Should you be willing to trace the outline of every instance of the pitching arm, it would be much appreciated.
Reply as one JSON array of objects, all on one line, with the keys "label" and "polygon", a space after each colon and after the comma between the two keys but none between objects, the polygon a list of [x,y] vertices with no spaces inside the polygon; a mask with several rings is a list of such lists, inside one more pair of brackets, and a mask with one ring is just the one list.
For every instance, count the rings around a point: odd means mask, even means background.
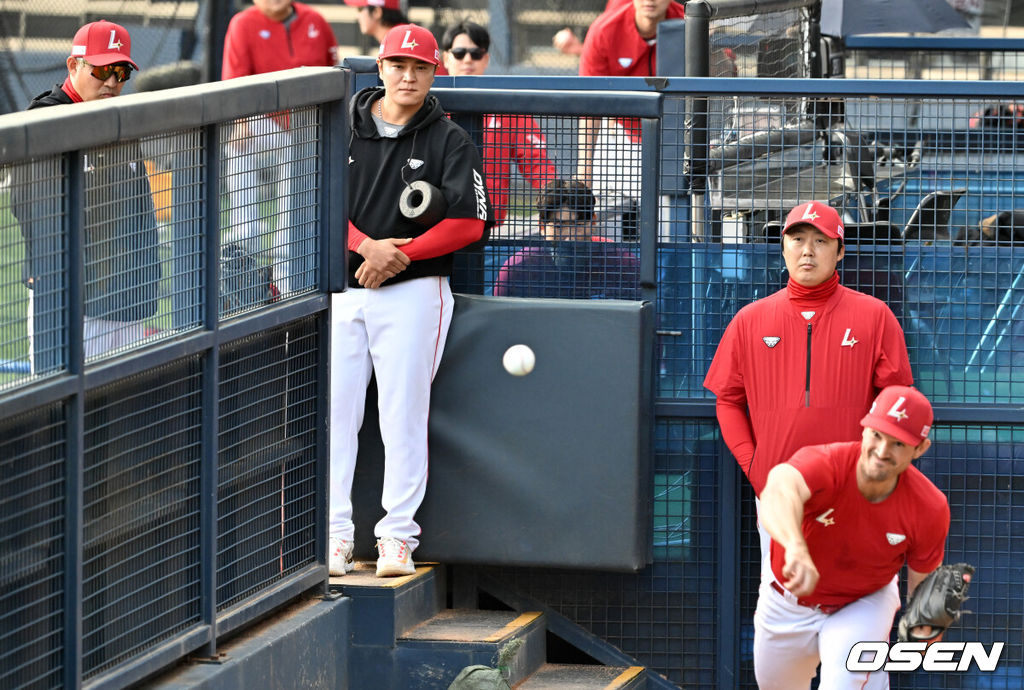
[{"label": "pitching arm", "polygon": [[769,472],[766,484],[760,495],[759,519],[762,525],[776,543],[785,550],[785,562],[782,573],[786,580],[782,584],[796,596],[805,596],[813,592],[819,578],[819,573],[810,555],[802,529],[804,506],[812,495],[802,475],[794,466],[785,463],[776,466]]}]

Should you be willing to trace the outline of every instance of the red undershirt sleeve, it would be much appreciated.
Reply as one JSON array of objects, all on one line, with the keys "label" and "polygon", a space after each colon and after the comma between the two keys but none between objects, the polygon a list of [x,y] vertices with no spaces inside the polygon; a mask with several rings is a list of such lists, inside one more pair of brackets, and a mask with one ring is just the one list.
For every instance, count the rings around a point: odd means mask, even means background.
[{"label": "red undershirt sleeve", "polygon": [[716,414],[724,440],[746,475],[753,458],[756,446],[746,407],[719,397],[716,403]]},{"label": "red undershirt sleeve", "polygon": [[348,223],[348,234],[347,241],[348,249],[355,252],[363,241],[369,237],[357,228],[350,219]]},{"label": "red undershirt sleeve", "polygon": [[485,225],[483,220],[475,218],[446,218],[427,230],[424,234],[417,237],[407,244],[400,247],[400,250],[408,256],[410,260],[417,260],[428,259],[451,253],[481,239],[483,235]]}]

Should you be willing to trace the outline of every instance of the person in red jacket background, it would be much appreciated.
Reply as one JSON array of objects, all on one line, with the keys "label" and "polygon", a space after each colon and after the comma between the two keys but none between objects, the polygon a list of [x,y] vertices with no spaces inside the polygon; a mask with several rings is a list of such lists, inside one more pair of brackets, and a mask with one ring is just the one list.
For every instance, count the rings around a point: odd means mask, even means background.
[{"label": "person in red jacket background", "polygon": [[[553,46],[563,54],[580,56],[583,51],[583,43],[570,27],[565,27],[555,34],[552,40]],[[603,15],[615,10],[625,5],[632,3],[632,0],[607,0],[605,8],[595,21],[595,23],[600,20]]]},{"label": "person in red jacket background", "polygon": [[[296,287],[290,284],[291,272],[288,267],[291,256],[291,189],[293,146],[290,121],[287,112],[239,120],[226,143],[223,175],[230,198],[230,231],[228,241],[239,242],[248,252],[257,253],[264,249],[263,235],[274,233],[271,255],[275,263],[275,278],[282,293]],[[238,13],[231,19],[225,38],[222,71],[222,80],[305,66],[334,66],[337,61],[337,42],[329,25],[319,13],[302,3],[291,0],[253,0],[253,6]],[[260,213],[259,192],[263,176],[271,177],[274,204],[264,204],[264,213]]]},{"label": "person in red jacket background", "polygon": [[[485,174],[496,223],[501,224],[507,215],[510,183],[512,178],[512,163],[516,165],[520,173],[536,189],[540,189],[548,182],[558,177],[555,167],[547,156],[545,138],[534,118],[528,115],[501,114],[497,115],[483,115],[484,127],[482,144]],[[450,76],[484,75],[489,64],[490,35],[485,28],[471,21],[462,21],[447,29],[442,38],[443,61]]]}]

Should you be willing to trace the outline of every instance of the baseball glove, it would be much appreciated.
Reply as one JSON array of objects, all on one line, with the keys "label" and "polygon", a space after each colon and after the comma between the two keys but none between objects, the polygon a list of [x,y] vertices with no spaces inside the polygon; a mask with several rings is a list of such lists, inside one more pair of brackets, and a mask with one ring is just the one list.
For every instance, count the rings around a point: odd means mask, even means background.
[{"label": "baseball glove", "polygon": [[[962,603],[966,600],[969,583],[964,577],[974,574],[974,568],[965,562],[952,565],[941,565],[924,579],[916,589],[899,621],[898,636],[900,641],[933,641],[942,635],[960,616]],[[915,636],[912,631],[916,626],[932,626],[932,634],[926,638]]]}]

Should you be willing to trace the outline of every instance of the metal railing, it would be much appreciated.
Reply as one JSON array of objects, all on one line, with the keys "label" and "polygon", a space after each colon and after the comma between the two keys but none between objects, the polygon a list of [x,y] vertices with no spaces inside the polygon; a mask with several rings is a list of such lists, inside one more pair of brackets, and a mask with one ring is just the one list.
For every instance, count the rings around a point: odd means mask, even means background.
[{"label": "metal railing", "polygon": [[[215,650],[217,637],[324,580],[322,430],[326,292],[341,287],[344,174],[344,78],[333,70],[308,70],[131,99],[101,107],[119,117],[96,120],[97,106],[75,106],[0,126],[8,162],[49,159],[58,208],[31,217],[60,217],[57,267],[53,303],[66,304],[44,373],[13,373],[0,397],[4,519],[29,528],[5,530],[0,616],[10,622],[0,640],[1,672],[68,684],[123,686],[188,652]],[[1024,87],[1012,83],[668,78],[664,80],[484,77],[437,79],[435,93],[481,144],[488,164],[502,164],[485,140],[487,115],[532,117],[553,167],[538,182],[575,173],[581,117],[618,136],[596,181],[602,219],[596,239],[638,257],[636,286],[656,304],[659,333],[656,408],[654,563],[636,575],[508,569],[500,577],[681,686],[752,687],[750,637],[758,558],[750,494],[718,436],[713,400],[700,384],[723,327],[740,306],[783,286],[777,224],[790,205],[809,196],[826,199],[845,214],[851,231],[842,281],[889,301],[904,325],[917,382],[936,402],[935,444],[919,465],[950,498],[954,518],[946,558],[979,564],[969,617],[954,632],[961,640],[1006,641],[1000,678],[1014,683],[1022,667],[1020,573],[1012,559],[1024,544],[1024,525],[1012,513],[1021,498],[1019,457],[1024,340],[1018,326],[1022,249],[1011,220],[988,219],[1016,206],[1024,192],[1015,132],[971,130],[970,111],[991,98],[1024,102]],[[84,157],[91,149],[183,133],[200,162],[172,165],[170,250],[160,258],[164,322],[140,343],[90,359],[86,354],[88,219],[82,212]],[[293,142],[296,186],[268,178],[248,197],[231,191],[222,154],[239,119],[285,111],[308,136]],[[510,168],[507,216],[486,247],[463,255],[455,288],[484,294],[513,250],[550,246],[535,234],[537,185]],[[222,245],[238,227],[253,227],[257,252],[232,277],[294,266],[298,281],[271,304],[224,301],[225,294],[259,295],[262,278],[225,289]],[[987,679],[965,674],[949,679],[893,678],[897,687],[979,687]],[[310,212],[311,233],[278,238],[281,194],[287,197],[287,230],[296,228],[297,208]],[[168,576],[155,590],[127,591],[125,568]],[[232,195],[256,210],[251,220],[231,220]],[[156,606],[140,621],[124,608]],[[376,78],[349,74],[351,90]],[[299,247],[284,260],[274,259],[281,246]],[[632,124],[617,119],[639,118],[639,138],[630,137]],[[26,311],[5,297],[12,314]]]},{"label": "metal railing", "polygon": [[[968,82],[743,79],[589,80],[529,79],[530,95],[542,90],[618,89],[661,94],[658,188],[640,194],[657,193],[656,222],[640,224],[639,257],[655,235],[657,321],[659,334],[654,472],[655,563],[636,575],[510,568],[496,576],[507,586],[568,616],[602,639],[685,687],[753,687],[750,622],[756,600],[758,561],[752,495],[718,436],[713,400],[701,383],[724,327],[741,305],[779,289],[786,283],[778,238],[780,220],[793,204],[813,198],[829,201],[845,215],[848,230],[847,255],[840,266],[844,284],[884,299],[899,316],[906,334],[916,382],[934,401],[937,416],[933,448],[919,466],[949,497],[954,515],[946,559],[987,563],[989,580],[972,589],[973,608],[987,612],[964,620],[957,639],[1008,642],[1000,677],[1014,683],[1021,666],[1021,618],[1005,607],[1005,593],[1022,584],[1012,556],[1024,543],[1024,523],[1006,519],[1006,509],[1020,499],[1015,443],[1024,425],[1020,410],[1024,381],[1014,362],[1024,356],[1024,333],[1018,328],[1023,247],[1010,222],[993,218],[1023,202],[1024,172],[1014,133],[973,131],[969,117],[975,105],[997,97],[1016,102],[1024,96],[1018,85]],[[482,101],[452,100],[453,117],[469,122],[480,113],[499,110],[506,91],[527,87],[520,78],[439,79],[438,85],[490,90]],[[524,99],[515,112],[530,112],[541,125],[550,156],[572,172],[575,140],[565,119],[544,116]],[[927,680],[911,676],[893,677],[895,687],[983,687],[988,677],[971,675]],[[521,215],[485,249],[484,267],[507,234],[534,222],[527,202]],[[487,292],[493,273],[470,273],[462,289]],[[512,180],[529,200],[535,192],[526,178]],[[598,205],[609,206],[615,194],[599,193]]]},{"label": "metal railing", "polygon": [[[326,504],[323,418],[326,408],[326,264],[338,207],[340,176],[329,173],[343,161],[347,76],[341,69],[308,69],[0,117],[3,162],[10,172],[0,229],[5,239],[2,341],[6,363],[0,388],[0,521],[0,686],[124,687],[192,653],[214,657],[218,639],[325,581]],[[274,176],[262,176],[263,159],[245,159],[270,153]]]}]

